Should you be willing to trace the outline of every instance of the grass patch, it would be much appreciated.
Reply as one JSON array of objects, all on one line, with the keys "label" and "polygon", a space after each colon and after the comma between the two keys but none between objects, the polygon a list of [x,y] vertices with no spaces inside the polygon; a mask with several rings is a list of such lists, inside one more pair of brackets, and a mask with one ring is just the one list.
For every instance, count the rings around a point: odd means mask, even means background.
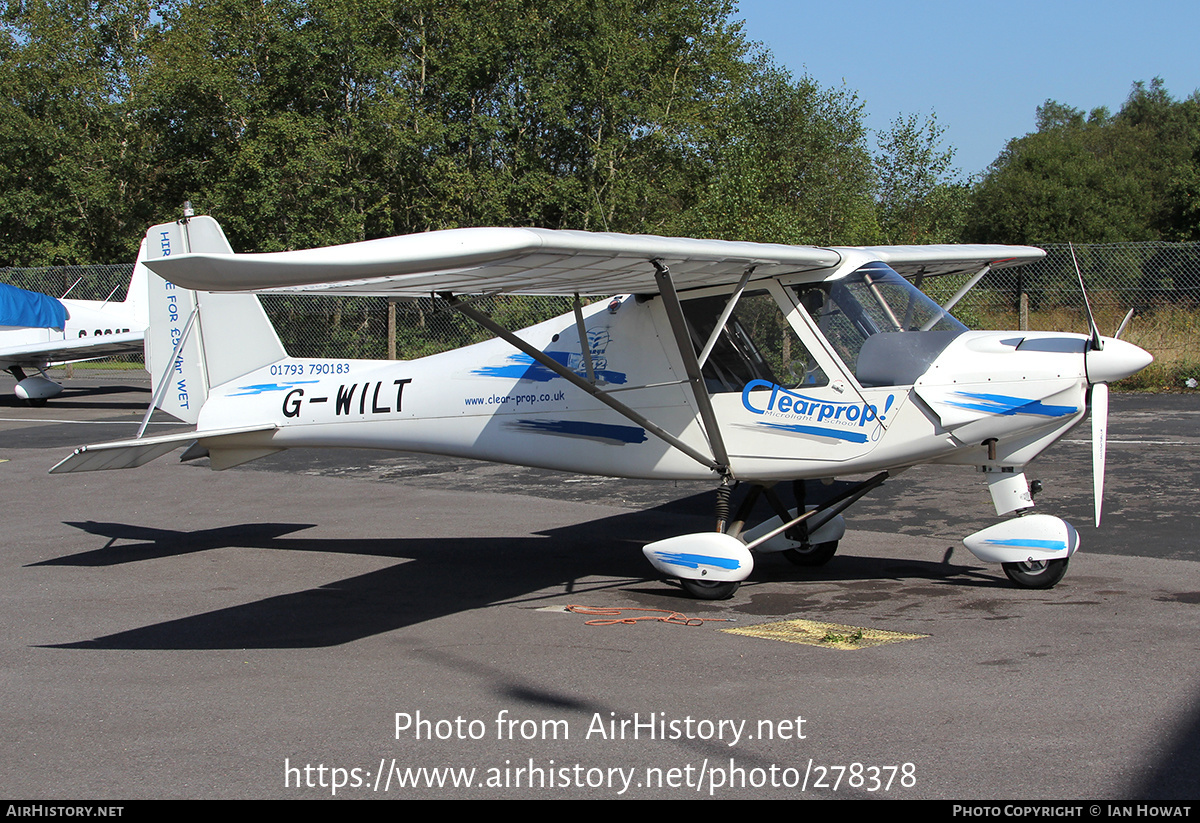
[{"label": "grass patch", "polygon": [[72,364],[52,366],[47,371],[60,377],[64,375],[70,366],[76,374],[82,371],[98,371],[111,372],[134,371],[144,372],[145,368],[142,362],[112,359],[76,362]]}]

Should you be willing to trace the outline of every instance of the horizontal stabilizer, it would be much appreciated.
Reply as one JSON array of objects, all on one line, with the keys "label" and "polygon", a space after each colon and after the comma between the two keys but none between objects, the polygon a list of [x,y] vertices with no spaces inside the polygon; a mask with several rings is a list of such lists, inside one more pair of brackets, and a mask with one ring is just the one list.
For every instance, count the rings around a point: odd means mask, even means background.
[{"label": "horizontal stabilizer", "polygon": [[[83,446],[51,469],[49,473],[66,473],[131,468],[141,466],[167,453],[183,446],[198,442],[210,449],[223,448],[245,450],[237,441],[245,435],[276,430],[277,426],[272,424],[215,430],[202,432],[193,431]],[[254,450],[258,456],[277,450],[260,448]]]}]

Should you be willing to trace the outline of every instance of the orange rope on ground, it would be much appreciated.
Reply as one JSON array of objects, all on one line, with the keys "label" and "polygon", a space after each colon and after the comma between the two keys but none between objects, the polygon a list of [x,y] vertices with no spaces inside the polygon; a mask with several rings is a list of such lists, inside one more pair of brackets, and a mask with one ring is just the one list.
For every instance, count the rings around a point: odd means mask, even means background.
[{"label": "orange rope on ground", "polygon": [[[631,625],[643,621],[654,621],[687,626],[699,626],[706,622],[732,622],[732,618],[699,618],[689,617],[679,612],[663,609],[641,608],[599,608],[576,605],[567,605],[567,610],[573,613],[616,618],[609,620],[588,620],[585,625],[604,626],[623,624]],[[622,612],[655,612],[666,616],[649,615],[636,617],[620,617]]]}]

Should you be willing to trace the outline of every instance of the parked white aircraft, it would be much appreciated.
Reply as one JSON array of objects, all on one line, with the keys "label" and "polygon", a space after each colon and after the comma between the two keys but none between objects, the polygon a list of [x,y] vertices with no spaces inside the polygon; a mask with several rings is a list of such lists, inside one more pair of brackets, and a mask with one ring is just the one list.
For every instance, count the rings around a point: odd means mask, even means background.
[{"label": "parked white aircraft", "polygon": [[[975,273],[961,295],[988,270],[1041,258],[1041,249],[1004,246],[825,248],[532,229],[456,229],[297,252],[234,255],[215,220],[203,217],[152,227],[143,246],[144,265],[166,280],[150,277],[151,324],[146,349],[158,407],[192,424],[196,431],[82,447],[51,471],[66,472],[135,467],[185,445],[184,460],[207,456],[218,471],[292,447],[364,447],[445,454],[591,474],[662,479],[709,479],[719,491],[713,530],[646,545],[649,562],[700,598],[727,598],[753,570],[752,552],[782,551],[800,565],[822,564],[832,556],[845,528],[840,511],[889,477],[919,463],[966,464],[982,468],[999,515],[1022,514],[964,539],[980,560],[999,563],[1017,586],[1046,588],[1058,582],[1080,541],[1073,527],[1055,516],[1027,514],[1034,503],[1022,468],[1080,421],[1092,405],[1098,524],[1109,382],[1136,372],[1152,361],[1147,352],[1120,340],[1068,333],[971,331],[906,279],[958,272]],[[270,290],[370,295],[437,296],[495,333],[499,339],[408,362],[288,357],[253,293]],[[576,311],[513,334],[476,309],[470,296],[494,294],[576,295]],[[820,506],[806,506],[798,481],[799,507],[787,512],[771,489],[776,482],[872,475]],[[744,528],[759,497],[768,498],[776,517],[748,530]],[[621,294],[583,308],[578,294]],[[730,494],[738,482],[750,489],[735,509]]]},{"label": "parked white aircraft", "polygon": [[[63,387],[45,376],[45,369],[54,365],[102,358],[122,354],[141,353],[145,330],[149,322],[146,300],[146,273],[137,273],[136,266],[125,301],[119,302],[55,298],[0,283],[0,368],[11,373],[17,381],[14,392],[18,397],[32,405],[45,405],[47,400],[61,393]],[[26,369],[38,370],[39,375],[27,376]]]}]

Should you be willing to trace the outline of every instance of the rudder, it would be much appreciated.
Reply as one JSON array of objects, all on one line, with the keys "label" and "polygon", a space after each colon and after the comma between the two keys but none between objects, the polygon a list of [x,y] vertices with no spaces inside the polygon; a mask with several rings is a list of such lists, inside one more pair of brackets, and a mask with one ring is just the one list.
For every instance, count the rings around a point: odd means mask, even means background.
[{"label": "rudder", "polygon": [[[145,338],[145,358],[158,408],[186,422],[195,423],[210,389],[287,356],[278,337],[255,294],[195,292],[177,286],[152,273],[144,262],[192,252],[234,254],[219,224],[212,217],[200,216],[151,227],[142,243],[135,274],[145,278],[150,323]],[[172,355],[186,332],[186,338],[172,360]]]}]

